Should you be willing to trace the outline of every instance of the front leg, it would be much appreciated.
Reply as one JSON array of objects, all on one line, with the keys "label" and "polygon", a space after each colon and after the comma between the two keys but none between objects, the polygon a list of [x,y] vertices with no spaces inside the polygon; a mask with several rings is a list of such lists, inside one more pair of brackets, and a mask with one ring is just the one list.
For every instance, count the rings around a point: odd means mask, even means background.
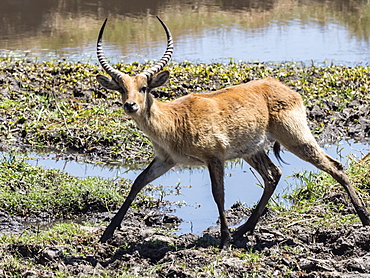
[{"label": "front leg", "polygon": [[224,161],[217,158],[214,158],[208,162],[208,167],[210,174],[212,189],[213,196],[218,208],[221,225],[221,239],[220,248],[224,249],[229,247],[231,238],[228,227],[224,210]]},{"label": "front leg", "polygon": [[124,203],[120,209],[112,219],[110,223],[107,227],[99,241],[103,243],[113,236],[115,229],[119,227],[128,209],[138,193],[143,187],[149,183],[165,173],[170,169],[176,164],[170,159],[165,160],[155,157],[153,161],[149,165],[136,179],[133,184],[129,194]]}]

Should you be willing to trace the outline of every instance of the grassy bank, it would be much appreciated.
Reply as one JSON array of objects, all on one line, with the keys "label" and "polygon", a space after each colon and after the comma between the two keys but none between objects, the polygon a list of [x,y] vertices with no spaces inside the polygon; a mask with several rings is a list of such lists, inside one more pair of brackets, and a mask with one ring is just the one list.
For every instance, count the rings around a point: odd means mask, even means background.
[{"label": "grassy bank", "polygon": [[[91,177],[83,179],[70,175],[60,170],[51,169],[47,169],[37,166],[33,166],[27,163],[24,158],[12,156],[5,156],[0,159],[0,204],[0,208],[13,215],[19,216],[23,218],[32,217],[41,217],[47,221],[51,221],[55,219],[64,219],[80,217],[87,213],[91,213],[111,211],[119,208],[127,195],[132,184],[132,181],[117,177],[113,179],[106,179],[99,177]],[[151,197],[141,193],[135,201],[134,206],[147,207],[152,206],[154,202]],[[151,191],[160,189],[149,186],[147,190]]]}]

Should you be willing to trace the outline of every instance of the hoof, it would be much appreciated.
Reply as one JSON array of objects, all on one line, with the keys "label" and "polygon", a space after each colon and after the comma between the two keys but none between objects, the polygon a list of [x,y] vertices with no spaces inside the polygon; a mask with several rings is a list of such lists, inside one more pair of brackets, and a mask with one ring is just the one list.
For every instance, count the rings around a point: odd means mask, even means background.
[{"label": "hoof", "polygon": [[248,241],[249,240],[245,237],[241,236],[236,236],[238,237],[233,236],[232,241],[232,242],[236,247],[241,248],[247,247],[246,246],[246,245]]},{"label": "hoof", "polygon": [[220,249],[221,249],[225,250],[229,248],[231,243],[231,237],[229,232],[227,232],[226,235],[222,236],[221,238],[220,247],[219,245]]},{"label": "hoof", "polygon": [[99,241],[101,243],[106,243],[109,239],[113,237],[114,231],[114,229],[112,230],[108,228],[104,231],[104,232]]},{"label": "hoof", "polygon": [[233,233],[232,237],[233,241],[237,241],[241,239],[242,239],[244,234],[241,232],[239,231],[241,230],[237,230]]},{"label": "hoof", "polygon": [[223,250],[227,250],[230,246],[231,243],[231,239],[228,240],[224,242],[221,242],[219,248]]}]

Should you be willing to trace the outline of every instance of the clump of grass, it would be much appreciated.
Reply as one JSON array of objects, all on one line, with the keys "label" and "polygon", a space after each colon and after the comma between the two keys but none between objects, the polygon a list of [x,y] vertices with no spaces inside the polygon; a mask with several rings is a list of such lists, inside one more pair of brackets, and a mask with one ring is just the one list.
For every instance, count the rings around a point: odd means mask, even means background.
[{"label": "clump of grass", "polygon": [[[36,275],[36,273],[42,273],[50,270],[48,258],[44,250],[51,248],[58,248],[59,256],[86,256],[94,252],[94,243],[97,237],[91,229],[74,223],[59,223],[54,225],[47,230],[39,233],[25,232],[18,236],[10,236],[4,235],[0,237],[0,268],[1,270],[0,275],[6,277],[22,277]],[[57,277],[66,277],[64,272],[54,268],[52,271]]]},{"label": "clump of grass", "polygon": [[[288,209],[282,209],[282,218],[287,225],[291,226],[296,223],[319,227],[334,227],[346,223],[348,224],[360,221],[347,195],[341,185],[336,182],[331,176],[323,172],[304,172],[300,174],[302,186],[295,189],[284,197],[292,201],[293,205]],[[349,177],[365,207],[370,208],[370,156],[368,155],[361,159],[349,158],[349,166],[347,170]]]},{"label": "clump of grass", "polygon": [[[13,215],[24,216],[38,216],[43,213],[46,213],[54,218],[67,218],[84,214],[90,211],[109,211],[118,208],[124,201],[127,195],[131,185],[131,181],[121,178],[108,179],[100,177],[79,178],[68,174],[62,171],[53,169],[46,169],[37,166],[33,166],[18,158],[6,158],[0,162],[0,200],[1,198],[0,208],[4,209]],[[149,205],[154,200],[144,194],[140,194],[135,204]]]}]

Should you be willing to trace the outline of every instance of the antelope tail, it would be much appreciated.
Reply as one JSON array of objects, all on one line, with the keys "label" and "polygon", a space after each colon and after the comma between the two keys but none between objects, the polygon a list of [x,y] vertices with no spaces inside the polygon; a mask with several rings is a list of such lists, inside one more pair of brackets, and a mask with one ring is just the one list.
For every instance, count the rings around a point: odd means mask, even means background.
[{"label": "antelope tail", "polygon": [[281,146],[279,142],[277,141],[276,140],[273,146],[273,151],[275,156],[280,164],[281,166],[281,162],[287,165],[289,165],[289,163],[285,162],[281,157],[280,153],[281,149]]}]

